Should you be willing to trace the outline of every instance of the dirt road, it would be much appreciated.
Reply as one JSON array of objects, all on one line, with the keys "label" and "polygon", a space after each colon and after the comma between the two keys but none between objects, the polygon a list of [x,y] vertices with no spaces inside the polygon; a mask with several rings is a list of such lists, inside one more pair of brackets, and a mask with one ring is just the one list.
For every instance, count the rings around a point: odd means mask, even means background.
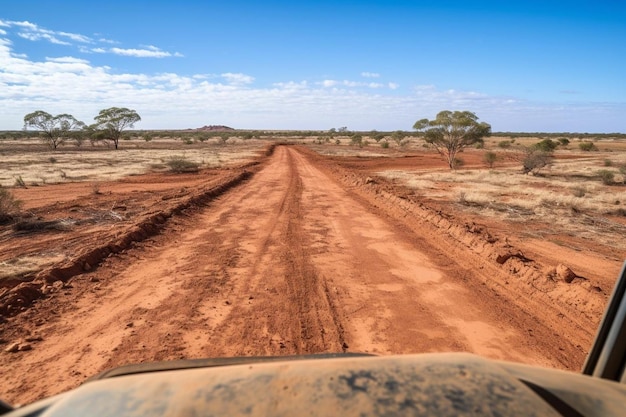
[{"label": "dirt road", "polygon": [[473,274],[481,274],[480,267],[469,274],[458,259],[451,259],[430,244],[428,235],[410,230],[329,176],[313,159],[293,148],[279,146],[263,168],[246,182],[200,208],[172,218],[161,233],[124,252],[108,258],[97,270],[76,277],[52,299],[38,302],[23,333],[31,336],[33,350],[1,355],[2,376],[0,396],[12,403],[24,403],[74,387],[87,377],[110,367],[147,361],[218,356],[271,355],[348,351],[382,354],[418,352],[468,351],[492,358],[563,368],[580,367],[581,353],[574,346],[577,342],[560,340],[541,318],[540,312],[523,311],[482,284]]}]

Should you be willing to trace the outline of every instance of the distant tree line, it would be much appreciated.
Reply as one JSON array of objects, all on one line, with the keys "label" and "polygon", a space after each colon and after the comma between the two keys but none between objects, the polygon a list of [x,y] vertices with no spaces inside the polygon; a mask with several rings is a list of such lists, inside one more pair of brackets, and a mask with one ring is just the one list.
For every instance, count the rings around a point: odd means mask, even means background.
[{"label": "distant tree line", "polygon": [[525,138],[556,139],[560,138],[577,139],[575,138],[584,139],[589,139],[593,138],[598,139],[626,139],[626,133],[587,133],[565,132],[553,132],[549,133],[543,132],[493,132],[492,135],[498,137],[521,138]]}]

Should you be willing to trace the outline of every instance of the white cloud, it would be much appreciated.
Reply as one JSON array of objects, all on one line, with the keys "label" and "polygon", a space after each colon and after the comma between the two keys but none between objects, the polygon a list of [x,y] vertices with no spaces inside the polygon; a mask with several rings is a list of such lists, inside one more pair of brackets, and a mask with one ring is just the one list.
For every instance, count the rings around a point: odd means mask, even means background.
[{"label": "white cloud", "polygon": [[391,82],[390,83],[389,81],[388,86],[391,90],[395,90],[399,88],[399,84]]},{"label": "white cloud", "polygon": [[[102,108],[115,106],[133,108],[143,117],[138,129],[169,129],[197,127],[207,124],[224,124],[239,128],[276,129],[327,129],[334,126],[344,126],[359,130],[409,130],[415,121],[424,117],[432,118],[442,109],[475,111],[482,120],[492,124],[494,130],[529,131],[549,130],[590,131],[619,130],[617,125],[626,111],[625,103],[556,106],[544,103],[531,103],[511,97],[493,97],[480,92],[438,88],[433,85],[417,85],[408,93],[396,92],[389,94],[387,89],[399,88],[395,83],[361,83],[352,81],[322,80],[318,82],[297,81],[278,81],[267,87],[255,86],[253,76],[236,72],[209,74],[182,75],[174,73],[117,73],[107,66],[97,66],[86,60],[71,56],[51,57],[44,60],[34,60],[14,51],[11,41],[0,36],[0,130],[21,128],[24,114],[37,110],[43,110],[53,114],[69,113],[88,124]],[[143,47],[144,51],[159,52],[158,48]],[[595,126],[591,114],[599,120]]]},{"label": "white cloud", "polygon": [[381,88],[385,87],[385,84],[373,82],[366,82],[346,80],[341,81],[333,80],[324,80],[316,84],[328,88],[340,86],[352,88],[365,87],[374,89]]},{"label": "white cloud", "polygon": [[235,85],[241,85],[250,84],[254,82],[254,77],[247,75],[239,73],[224,73],[220,75],[230,84]]},{"label": "white cloud", "polygon": [[159,50],[149,49],[139,49],[131,48],[127,49],[114,47],[109,49],[109,52],[119,55],[126,56],[145,58],[163,58],[172,56],[172,54],[168,52]]},{"label": "white cloud", "polygon": [[[32,41],[47,41],[54,44],[66,46],[73,46],[76,42],[79,51],[83,53],[110,53],[124,56],[144,58],[153,58],[182,57],[183,55],[177,52],[172,53],[163,50],[153,45],[149,45],[139,48],[103,48],[97,44],[117,44],[118,42],[100,37],[97,40],[91,37],[85,35],[61,31],[48,30],[28,21],[18,21],[0,20],[0,26],[8,28],[18,28],[16,35],[24,39]],[[8,31],[1,30],[0,35],[8,35]],[[84,45],[96,45],[91,48]]]},{"label": "white cloud", "polygon": [[361,72],[361,76],[367,78],[379,78],[380,76],[380,74],[379,73],[367,72]]}]

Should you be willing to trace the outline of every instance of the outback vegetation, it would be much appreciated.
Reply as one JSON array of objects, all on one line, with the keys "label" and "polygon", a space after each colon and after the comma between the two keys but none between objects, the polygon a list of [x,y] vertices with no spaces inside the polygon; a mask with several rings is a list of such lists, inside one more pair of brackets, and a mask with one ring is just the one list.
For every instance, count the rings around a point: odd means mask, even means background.
[{"label": "outback vegetation", "polygon": [[[103,368],[133,362],[203,356],[289,354],[332,351],[365,351],[380,353],[464,350],[491,357],[569,369],[579,369],[626,251],[626,140],[619,135],[494,133],[471,112],[442,112],[433,120],[424,119],[413,131],[354,131],[345,126],[321,131],[240,130],[218,125],[186,130],[134,130],[129,124],[105,126],[121,112],[111,111],[90,129],[77,129],[85,142],[81,147],[70,132],[53,152],[37,131],[0,132],[0,214],[5,220],[0,226],[0,364],[6,372],[0,386],[10,402],[24,402],[74,386]],[[60,386],[58,374],[67,368],[74,371]],[[593,153],[580,148],[581,143],[594,143]]]},{"label": "outback vegetation", "polygon": [[483,122],[478,122],[478,118],[474,113],[467,111],[442,111],[437,114],[436,118],[432,120],[424,119],[419,120],[414,124],[413,128],[418,131],[423,133],[426,142],[431,145],[442,155],[446,158],[448,165],[451,169],[455,169],[460,165],[461,161],[457,158],[457,154],[467,147],[483,141],[483,139],[491,134],[491,126]]},{"label": "outback vegetation", "polygon": [[42,139],[53,151],[71,139],[75,141],[76,146],[80,147],[87,138],[93,143],[97,141],[111,141],[117,150],[124,130],[132,128],[141,118],[136,111],[125,108],[114,107],[101,110],[95,118],[95,123],[89,126],[69,114],[62,114],[54,116],[42,110],[35,111],[24,116],[24,130],[32,128],[39,133]]}]

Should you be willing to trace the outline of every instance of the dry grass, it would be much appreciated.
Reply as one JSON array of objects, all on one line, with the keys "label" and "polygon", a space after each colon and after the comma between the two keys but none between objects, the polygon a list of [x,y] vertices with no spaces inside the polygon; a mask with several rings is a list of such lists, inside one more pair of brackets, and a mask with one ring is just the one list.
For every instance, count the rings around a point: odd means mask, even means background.
[{"label": "dry grass", "polygon": [[46,149],[36,140],[20,141],[0,141],[0,153],[2,160],[0,167],[0,186],[13,186],[17,178],[22,178],[26,186],[35,186],[47,184],[74,181],[114,180],[128,176],[141,174],[150,171],[167,169],[166,163],[174,154],[179,155],[203,168],[214,167],[245,160],[254,156],[265,146],[266,142],[255,140],[242,141],[229,143],[225,146],[218,146],[214,143],[195,144],[190,146],[173,139],[167,139],[148,142],[137,141],[123,142],[119,151],[100,146],[94,148],[89,145],[78,148],[67,146],[53,152]]},{"label": "dry grass", "polygon": [[[626,250],[626,241],[618,237],[626,235],[626,186],[622,183],[626,180],[617,168],[608,168],[615,172],[616,185],[604,185],[597,173],[601,169],[607,169],[605,161],[608,154],[599,152],[579,159],[557,159],[552,167],[541,176],[521,175],[519,166],[511,166],[489,170],[485,169],[428,172],[412,171],[379,171],[380,176],[393,180],[415,190],[415,194],[434,200],[456,203],[457,208],[504,221],[523,222],[542,222],[557,231],[579,237],[591,239]],[[626,165],[626,153],[611,153],[610,158],[614,166]]]}]

